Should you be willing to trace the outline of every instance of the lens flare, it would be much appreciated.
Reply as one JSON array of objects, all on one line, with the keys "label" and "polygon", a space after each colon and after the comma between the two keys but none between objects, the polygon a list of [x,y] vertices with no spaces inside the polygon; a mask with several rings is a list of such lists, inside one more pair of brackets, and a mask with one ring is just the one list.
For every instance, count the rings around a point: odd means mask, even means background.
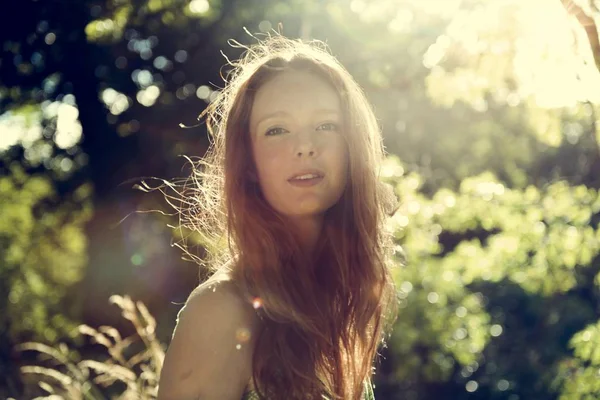
[{"label": "lens flare", "polygon": [[250,338],[251,334],[249,330],[249,329],[243,327],[236,330],[236,339],[240,342],[247,342]]},{"label": "lens flare", "polygon": [[255,297],[252,303],[254,308],[257,309],[261,307],[262,307],[262,301],[259,297]]}]

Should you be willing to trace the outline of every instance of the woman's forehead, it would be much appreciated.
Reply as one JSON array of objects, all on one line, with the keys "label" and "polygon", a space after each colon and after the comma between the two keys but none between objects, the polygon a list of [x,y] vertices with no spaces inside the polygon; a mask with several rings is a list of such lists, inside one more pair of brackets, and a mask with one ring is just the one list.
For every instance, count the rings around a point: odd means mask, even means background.
[{"label": "woman's forehead", "polygon": [[261,86],[257,91],[254,99],[251,116],[251,124],[259,123],[264,118],[274,114],[292,114],[296,112],[321,113],[327,112],[334,113],[342,111],[338,93],[331,83],[316,74],[306,71],[297,71],[293,70],[280,73]]}]

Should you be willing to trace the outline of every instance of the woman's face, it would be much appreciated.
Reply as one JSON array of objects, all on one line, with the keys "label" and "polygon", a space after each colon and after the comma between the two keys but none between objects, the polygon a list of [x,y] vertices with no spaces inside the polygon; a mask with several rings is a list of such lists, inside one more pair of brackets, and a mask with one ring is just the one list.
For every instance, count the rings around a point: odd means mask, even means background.
[{"label": "woman's face", "polygon": [[[342,130],[342,111],[339,97],[335,89],[326,81],[318,76],[307,71],[292,71],[280,73],[260,87],[255,96],[250,118],[250,133],[252,140],[252,149],[261,190],[268,203],[278,212],[289,217],[299,217],[322,214],[339,200],[346,186],[348,160],[346,144]],[[309,172],[317,172],[317,179],[301,180],[292,178]]]}]

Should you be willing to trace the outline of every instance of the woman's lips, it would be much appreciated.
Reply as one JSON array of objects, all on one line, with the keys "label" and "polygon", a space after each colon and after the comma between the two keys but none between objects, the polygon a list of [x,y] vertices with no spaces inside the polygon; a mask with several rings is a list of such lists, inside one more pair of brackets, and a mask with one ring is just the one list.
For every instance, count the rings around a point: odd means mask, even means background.
[{"label": "woman's lips", "polygon": [[312,174],[317,176],[322,177],[324,176],[324,172],[318,169],[314,168],[308,168],[310,169],[306,169],[299,171],[290,177],[289,180],[306,175]]},{"label": "woman's lips", "polygon": [[290,184],[291,184],[298,187],[308,187],[316,185],[322,181],[323,177],[321,176],[319,177],[307,179],[291,179],[289,180]]}]

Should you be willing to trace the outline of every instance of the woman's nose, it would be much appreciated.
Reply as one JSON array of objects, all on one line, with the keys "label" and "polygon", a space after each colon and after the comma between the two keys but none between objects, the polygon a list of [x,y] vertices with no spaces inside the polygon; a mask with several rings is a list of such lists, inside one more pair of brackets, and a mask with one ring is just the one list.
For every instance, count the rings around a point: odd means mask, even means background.
[{"label": "woman's nose", "polygon": [[295,154],[298,157],[314,157],[317,153],[317,145],[316,140],[314,137],[315,133],[311,132],[303,131],[298,136]]},{"label": "woman's nose", "polygon": [[299,158],[308,156],[309,157],[314,157],[315,152],[313,151],[315,150],[299,150],[296,155],[299,157]]}]

